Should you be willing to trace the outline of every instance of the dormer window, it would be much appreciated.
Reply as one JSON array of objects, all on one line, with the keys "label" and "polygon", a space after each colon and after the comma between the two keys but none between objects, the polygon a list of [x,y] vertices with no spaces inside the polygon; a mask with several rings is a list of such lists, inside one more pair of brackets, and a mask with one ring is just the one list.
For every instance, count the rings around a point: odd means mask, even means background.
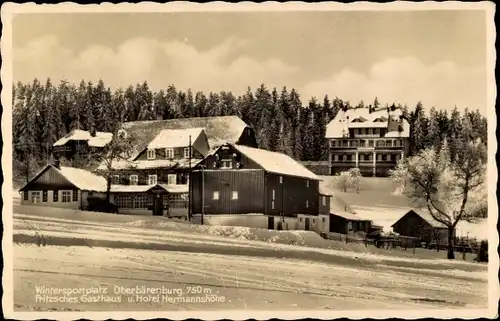
[{"label": "dormer window", "polygon": [[165,151],[166,159],[173,159],[174,157],[174,149],[170,148],[166,148]]},{"label": "dormer window", "polygon": [[150,161],[151,160],[155,159],[155,150],[153,149],[148,149],[147,152],[147,157]]}]

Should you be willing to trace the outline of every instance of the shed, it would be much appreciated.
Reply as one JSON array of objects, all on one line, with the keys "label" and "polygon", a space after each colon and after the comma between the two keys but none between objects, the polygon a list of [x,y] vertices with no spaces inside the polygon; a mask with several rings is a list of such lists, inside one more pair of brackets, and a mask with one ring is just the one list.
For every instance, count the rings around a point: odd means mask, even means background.
[{"label": "shed", "polygon": [[422,211],[417,212],[416,210],[411,209],[392,225],[393,231],[404,236],[417,237],[428,244],[435,242],[439,244],[447,244],[448,229],[447,226],[435,220],[429,213]]}]

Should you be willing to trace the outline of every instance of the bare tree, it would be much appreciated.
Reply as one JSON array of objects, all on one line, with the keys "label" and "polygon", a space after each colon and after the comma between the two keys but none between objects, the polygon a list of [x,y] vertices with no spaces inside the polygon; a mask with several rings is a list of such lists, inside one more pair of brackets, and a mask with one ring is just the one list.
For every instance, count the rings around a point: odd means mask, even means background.
[{"label": "bare tree", "polygon": [[484,213],[486,197],[478,197],[484,189],[485,184],[486,158],[486,146],[479,140],[464,142],[461,154],[453,160],[450,159],[447,142],[444,141],[440,150],[430,149],[424,150],[414,157],[407,158],[405,162],[400,162],[390,176],[401,186],[397,189],[414,201],[424,201],[429,212],[434,220],[443,224],[448,228],[448,248],[447,255],[448,259],[454,259],[454,232],[457,225],[461,220],[473,222]]},{"label": "bare tree", "polygon": [[92,158],[99,163],[93,171],[101,175],[105,178],[107,183],[106,192],[106,201],[109,201],[112,182],[112,178],[119,170],[117,165],[125,163],[125,166],[131,166],[130,158],[134,150],[134,139],[120,131],[114,133],[112,140],[99,152],[94,153]]}]

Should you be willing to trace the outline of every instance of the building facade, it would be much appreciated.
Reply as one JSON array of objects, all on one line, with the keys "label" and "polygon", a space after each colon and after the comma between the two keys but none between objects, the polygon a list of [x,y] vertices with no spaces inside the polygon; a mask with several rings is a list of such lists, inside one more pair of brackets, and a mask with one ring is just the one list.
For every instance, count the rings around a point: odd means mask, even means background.
[{"label": "building facade", "polygon": [[75,129],[54,143],[52,147],[52,151],[54,158],[59,159],[63,157],[67,159],[71,159],[77,155],[86,155],[86,154],[100,151],[112,140],[113,134],[106,132],[97,132],[93,134],[87,131]]},{"label": "building facade", "polygon": [[300,213],[317,215],[319,211],[319,178],[313,173],[286,155],[270,151],[233,144],[225,144],[212,153],[196,166],[192,174],[192,198],[193,214],[202,214],[217,215],[262,214],[268,216],[265,226],[275,226],[279,220],[273,217],[295,217]]},{"label": "building facade", "polygon": [[359,168],[363,176],[387,176],[389,171],[395,167],[398,161],[408,155],[409,149],[410,126],[408,121],[403,117],[402,110],[398,108],[384,108],[375,110],[371,108],[355,108],[339,111],[335,118],[328,124],[326,134],[329,151],[329,170],[332,175],[354,168]]}]

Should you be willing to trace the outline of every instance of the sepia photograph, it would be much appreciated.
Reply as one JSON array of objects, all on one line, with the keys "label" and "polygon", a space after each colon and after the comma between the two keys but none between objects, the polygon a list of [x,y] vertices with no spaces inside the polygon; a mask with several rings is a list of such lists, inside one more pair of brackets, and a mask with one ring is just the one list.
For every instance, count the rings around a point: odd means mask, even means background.
[{"label": "sepia photograph", "polygon": [[22,320],[47,319],[145,319],[161,317],[176,320],[338,318],[497,318],[499,298],[498,222],[496,149],[495,10],[494,2],[397,2],[385,3],[205,3],[175,2],[164,4],[2,4],[2,147],[3,299],[4,317]]}]

